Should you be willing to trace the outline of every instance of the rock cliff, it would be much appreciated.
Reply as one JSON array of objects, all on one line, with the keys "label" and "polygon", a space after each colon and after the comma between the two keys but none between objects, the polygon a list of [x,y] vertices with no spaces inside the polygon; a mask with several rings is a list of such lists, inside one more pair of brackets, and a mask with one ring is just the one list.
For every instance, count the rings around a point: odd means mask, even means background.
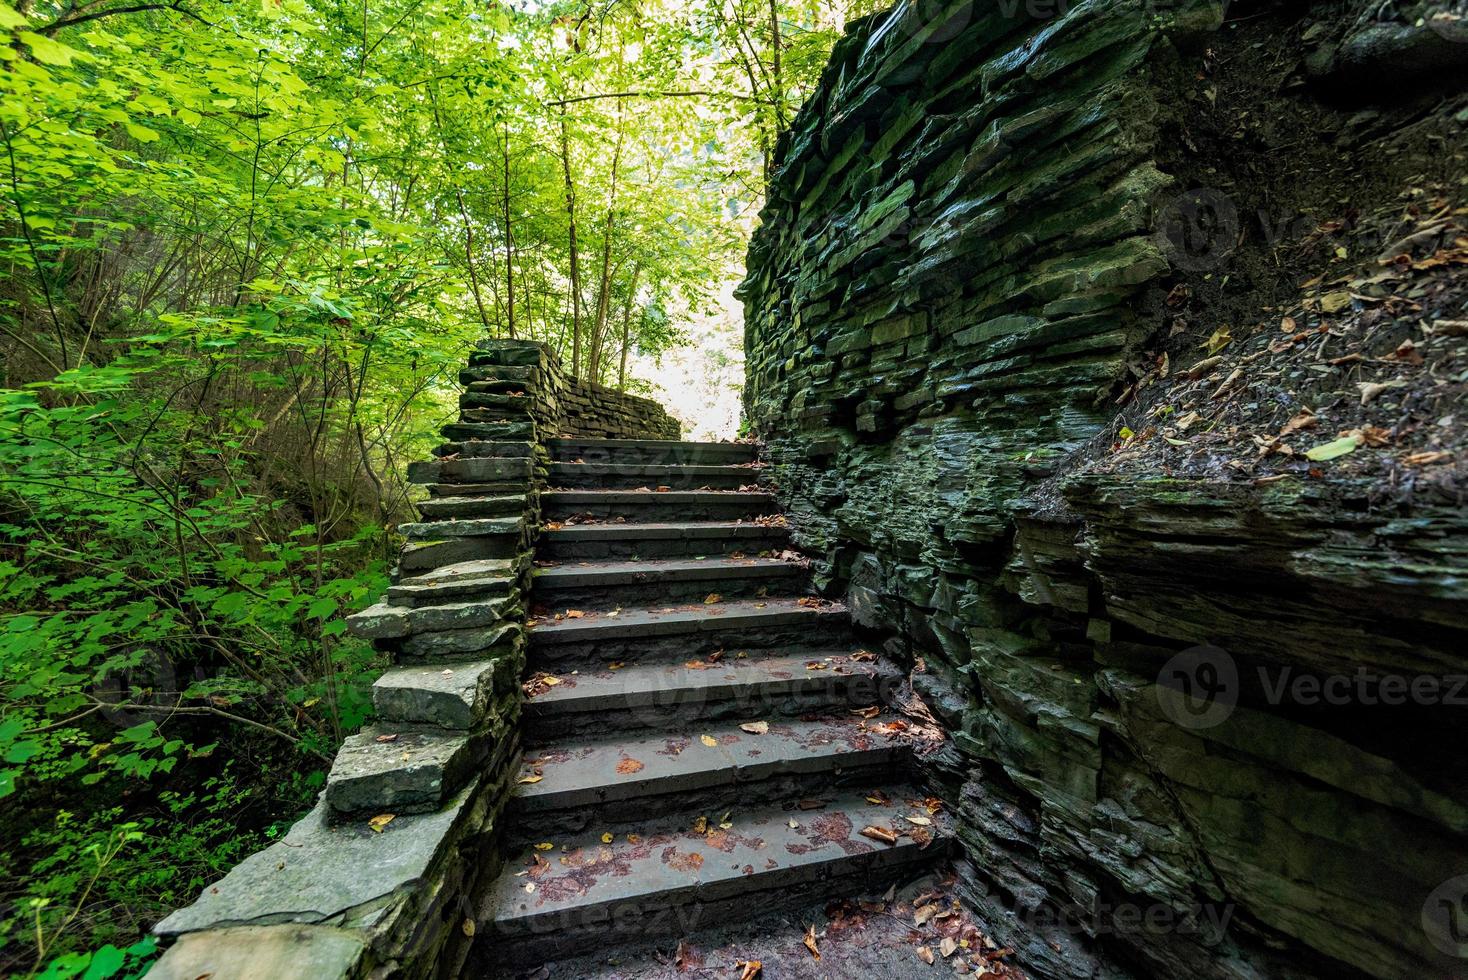
[{"label": "rock cliff", "polygon": [[1468,385],[1468,164],[1465,160],[1467,23],[1457,9],[1433,6],[1031,3],[902,5],[854,24],[780,147],[745,284],[748,418],[767,445],[769,478],[827,584],[912,667],[912,684],[953,737],[932,770],[960,824],[967,898],[1028,970],[1041,977],[1468,976],[1468,774],[1455,738],[1468,700],[1468,527],[1463,426]]}]

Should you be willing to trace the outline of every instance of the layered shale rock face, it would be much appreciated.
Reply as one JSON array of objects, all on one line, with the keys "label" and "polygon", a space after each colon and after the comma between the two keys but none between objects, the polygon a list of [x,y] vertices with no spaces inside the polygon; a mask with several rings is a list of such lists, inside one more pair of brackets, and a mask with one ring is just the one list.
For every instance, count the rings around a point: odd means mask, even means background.
[{"label": "layered shale rock face", "polygon": [[[1460,10],[1428,5],[1405,16],[1363,4],[1222,9],[1222,5],[1082,4],[907,4],[855,23],[780,148],[746,281],[747,415],[767,445],[770,481],[830,588],[912,665],[912,683],[953,735],[934,772],[960,822],[968,899],[1034,975],[1043,976],[1468,976],[1468,782],[1458,736],[1468,703],[1468,541],[1462,425],[1468,378],[1463,74],[1468,42]],[[1385,93],[1368,83],[1401,67],[1410,83]]]}]

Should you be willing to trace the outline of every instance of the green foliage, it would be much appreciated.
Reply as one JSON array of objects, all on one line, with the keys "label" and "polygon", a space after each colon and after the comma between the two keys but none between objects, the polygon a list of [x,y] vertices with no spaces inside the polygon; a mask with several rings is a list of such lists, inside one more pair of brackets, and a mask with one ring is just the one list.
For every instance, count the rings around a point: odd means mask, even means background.
[{"label": "green foliage", "polygon": [[455,406],[454,374],[478,336],[527,336],[556,345],[576,372],[638,390],[627,355],[666,352],[736,270],[778,130],[809,90],[845,13],[809,2],[506,6],[451,0],[393,0],[356,7],[317,0],[0,3],[0,666],[0,794],[8,811],[0,878],[0,971],[54,977],[134,976],[153,954],[144,930],[308,806],[337,743],[366,719],[377,654],[345,636],[341,613],[363,606],[385,587],[394,524],[409,513],[402,463],[424,456]]}]

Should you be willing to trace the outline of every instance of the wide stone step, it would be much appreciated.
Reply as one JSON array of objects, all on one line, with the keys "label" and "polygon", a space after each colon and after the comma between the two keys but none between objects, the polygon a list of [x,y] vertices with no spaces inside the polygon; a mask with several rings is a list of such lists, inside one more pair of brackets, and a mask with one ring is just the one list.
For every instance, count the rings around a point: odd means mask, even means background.
[{"label": "wide stone step", "polygon": [[544,492],[540,498],[543,516],[548,520],[563,521],[575,517],[587,517],[598,520],[624,519],[628,521],[653,522],[724,521],[748,519],[774,512],[778,508],[773,494],[762,491],[677,491],[651,492],[644,490],[566,490]]},{"label": "wide stone step", "polygon": [[656,440],[585,439],[552,439],[547,441],[547,447],[553,460],[593,463],[625,463],[671,465],[703,464],[708,465],[734,465],[754,462],[758,455],[758,445],[743,443],[692,442]]},{"label": "wide stone step", "polygon": [[526,499],[523,493],[486,496],[451,496],[432,498],[421,501],[415,505],[422,517],[427,521],[458,519],[478,519],[516,516],[523,513],[526,505]]},{"label": "wide stone step", "polygon": [[529,641],[535,664],[545,666],[574,662],[578,668],[590,669],[615,661],[698,657],[716,650],[767,649],[783,647],[793,652],[846,644],[850,622],[844,605],[787,598],[764,600],[748,599],[642,609],[552,611],[547,618],[532,620]]},{"label": "wide stone step", "polygon": [[749,521],[704,522],[615,523],[564,525],[542,529],[537,552],[538,558],[559,561],[569,559],[641,559],[727,555],[735,552],[757,555],[764,551],[784,551],[789,541],[789,528]]},{"label": "wide stone step", "polygon": [[392,605],[415,607],[437,605],[490,596],[508,595],[514,588],[522,567],[518,561],[508,558],[497,558],[469,561],[437,567],[423,574],[400,579],[387,589],[386,601]]},{"label": "wide stone step", "polygon": [[734,489],[755,484],[759,474],[755,468],[726,465],[658,465],[634,463],[583,463],[559,461],[550,463],[548,470],[548,485],[553,488],[653,488],[666,487],[671,490],[720,489]]},{"label": "wide stone step", "polygon": [[522,711],[528,741],[539,744],[559,739],[641,729],[692,730],[695,722],[747,721],[793,717],[873,706],[885,702],[901,682],[901,673],[865,651],[842,650],[808,652],[727,651],[711,659],[699,658],[680,663],[617,664],[555,676],[555,685],[533,684]]},{"label": "wide stone step", "polygon": [[[512,857],[486,898],[481,923],[498,942],[486,945],[496,957],[520,963],[646,937],[681,935],[859,886],[871,888],[902,879],[942,857],[952,836],[945,815],[928,811],[919,792],[901,783],[865,787],[820,801],[817,808],[801,809],[794,800],[758,807],[738,806],[728,811],[703,811],[644,825],[606,840],[598,827],[566,841],[548,837]],[[862,833],[874,827],[897,835],[891,844]],[[488,961],[471,966],[493,969]]]},{"label": "wide stone step", "polygon": [[567,608],[595,609],[677,603],[717,596],[726,599],[798,594],[810,579],[806,563],[770,558],[718,556],[705,558],[674,558],[639,561],[582,561],[537,568],[534,573],[533,601],[561,611]]},{"label": "wide stone step", "polygon": [[765,718],[765,731],[756,734],[735,721],[697,722],[683,732],[625,733],[598,739],[568,739],[524,753],[519,788],[511,807],[517,816],[510,830],[516,835],[533,837],[556,830],[574,832],[594,826],[604,829],[642,821],[648,814],[687,809],[729,811],[756,803],[803,799],[853,780],[882,780],[911,758],[911,745],[891,714],[883,711],[870,718],[846,711],[821,717],[800,719]]}]

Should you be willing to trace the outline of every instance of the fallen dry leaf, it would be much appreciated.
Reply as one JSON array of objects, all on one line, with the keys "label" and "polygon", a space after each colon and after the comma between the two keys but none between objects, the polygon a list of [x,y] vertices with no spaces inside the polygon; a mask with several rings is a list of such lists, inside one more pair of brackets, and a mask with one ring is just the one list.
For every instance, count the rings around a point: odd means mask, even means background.
[{"label": "fallen dry leaf", "polygon": [[861,835],[890,845],[896,844],[898,839],[896,835],[891,829],[869,825],[865,827],[860,831]]},{"label": "fallen dry leaf", "polygon": [[466,937],[472,938],[475,934],[476,928],[473,920],[466,917],[461,924],[461,930]]},{"label": "fallen dry leaf", "polygon": [[940,942],[939,949],[941,954],[945,959],[951,956],[958,948],[958,944],[952,937],[944,937]]},{"label": "fallen dry leaf", "polygon": [[395,819],[395,814],[382,814],[373,817],[368,820],[368,827],[373,831],[377,833],[382,833],[386,826]]},{"label": "fallen dry leaf", "polygon": [[719,744],[718,740],[711,736],[706,734],[700,736],[700,741],[706,746],[711,747],[715,747]]},{"label": "fallen dry leaf", "polygon": [[750,960],[748,961],[740,961],[735,965],[743,970],[738,980],[754,980],[762,974],[762,962],[759,960]]},{"label": "fallen dry leaf", "polygon": [[532,784],[537,783],[543,779],[543,776],[539,774],[534,774],[521,777],[518,781],[519,784]]},{"label": "fallen dry leaf", "polygon": [[935,958],[932,950],[926,946],[921,946],[916,949],[916,955],[924,962],[930,965],[934,963]]},{"label": "fallen dry leaf", "polygon": [[741,724],[741,729],[746,732],[751,734],[762,735],[767,734],[769,730],[769,723],[766,721],[758,721],[754,722]]},{"label": "fallen dry leaf", "polygon": [[399,736],[396,732],[391,734],[378,735],[375,741],[379,743],[388,743],[396,741]]},{"label": "fallen dry leaf", "polygon": [[913,824],[919,826],[931,826],[932,821],[929,817],[915,816],[907,816],[903,818]]},{"label": "fallen dry leaf", "polygon": [[634,774],[644,769],[644,764],[640,761],[630,757],[624,757],[616,764],[616,773],[624,775]]},{"label": "fallen dry leaf", "polygon": [[722,601],[722,595],[715,593],[711,593],[702,601],[707,605],[716,604]]},{"label": "fallen dry leaf", "polygon": [[817,939],[815,931],[815,925],[807,925],[803,941],[804,944],[815,960],[821,960],[821,955],[817,946]]}]

